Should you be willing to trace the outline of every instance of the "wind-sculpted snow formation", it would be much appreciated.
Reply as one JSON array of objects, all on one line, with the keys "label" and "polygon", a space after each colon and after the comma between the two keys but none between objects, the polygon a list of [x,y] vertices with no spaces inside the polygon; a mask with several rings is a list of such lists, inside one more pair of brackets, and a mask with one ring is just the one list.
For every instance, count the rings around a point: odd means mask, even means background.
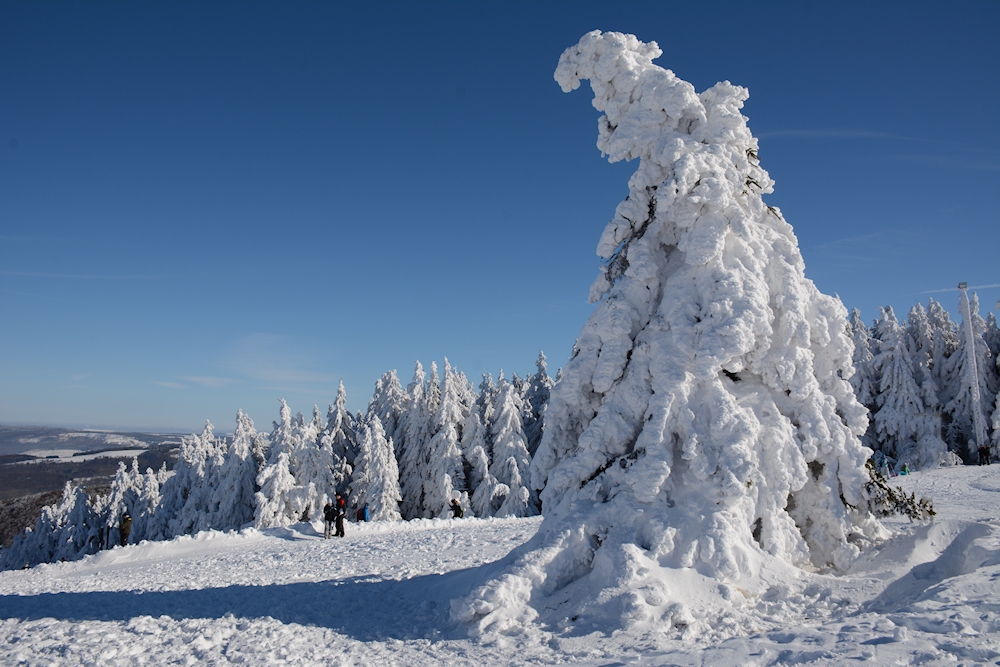
[{"label": "wind-sculpted snow formation", "polygon": [[866,508],[864,463],[871,451],[859,443],[868,421],[850,386],[853,346],[845,327],[847,311],[837,298],[821,294],[806,275],[792,227],[760,197],[772,191],[772,182],[757,160],[757,143],[740,112],[748,92],[725,81],[698,95],[690,84],[652,62],[662,51],[629,35],[593,31],[563,53],[554,77],[566,93],[589,79],[600,118],[598,146],[610,161],[640,159],[625,198],[601,237],[597,252],[606,264],[591,290],[591,301],[600,301],[581,333],[545,413],[546,427],[531,469],[545,518],[537,536],[506,559],[482,586],[452,604],[452,615],[482,633],[513,631],[543,614],[543,621],[609,630],[643,624],[663,629],[696,623],[684,591],[668,573],[682,570],[736,586],[717,588],[722,596],[760,593],[760,570],[776,562],[835,571],[850,566],[863,547],[886,533]]}]

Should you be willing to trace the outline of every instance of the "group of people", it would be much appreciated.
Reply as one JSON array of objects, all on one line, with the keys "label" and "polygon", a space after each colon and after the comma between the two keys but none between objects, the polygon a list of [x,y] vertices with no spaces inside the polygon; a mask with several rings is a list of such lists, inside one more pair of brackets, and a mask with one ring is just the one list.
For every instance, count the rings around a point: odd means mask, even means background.
[{"label": "group of people", "polygon": [[[346,515],[346,500],[340,493],[336,493],[334,500],[326,503],[323,513],[325,522],[324,539],[332,537],[345,537],[344,523]],[[457,499],[452,499],[449,508],[454,518],[463,518],[464,510]],[[370,511],[367,503],[357,510],[357,522],[368,522],[370,518]]]},{"label": "group of people", "polygon": [[328,501],[324,507],[324,516],[325,524],[324,539],[328,539],[332,536],[341,537],[345,537],[344,524],[346,513],[346,501],[340,493],[336,493],[333,501]]}]

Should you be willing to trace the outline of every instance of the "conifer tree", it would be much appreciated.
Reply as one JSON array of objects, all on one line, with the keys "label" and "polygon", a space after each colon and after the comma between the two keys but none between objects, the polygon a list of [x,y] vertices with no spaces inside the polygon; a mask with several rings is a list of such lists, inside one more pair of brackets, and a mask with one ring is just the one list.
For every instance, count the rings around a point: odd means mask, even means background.
[{"label": "conifer tree", "polygon": [[928,411],[924,404],[921,391],[916,381],[906,334],[898,322],[891,307],[881,308],[881,317],[876,326],[876,336],[879,341],[879,352],[871,364],[879,378],[878,393],[875,398],[877,409],[874,415],[875,434],[880,449],[887,455],[916,469],[936,466],[946,459],[946,446],[940,437],[939,422],[934,413]]},{"label": "conifer tree", "polygon": [[342,380],[338,387],[338,392],[334,403],[330,405],[327,417],[327,424],[324,434],[328,441],[335,458],[345,460],[348,465],[353,465],[357,450],[355,430],[355,418],[346,408],[346,392]]},{"label": "conifer tree", "polygon": [[296,522],[300,519],[304,507],[301,503],[301,493],[296,482],[292,454],[297,448],[297,433],[291,417],[291,412],[284,399],[280,399],[280,420],[273,423],[273,428],[269,438],[270,443],[267,463],[258,475],[257,482],[258,491],[255,495],[255,524],[257,528],[284,527]]},{"label": "conifer tree", "polygon": [[655,622],[666,628],[685,601],[655,573],[662,568],[697,568],[702,575],[737,583],[767,557],[826,568],[846,568],[860,551],[858,545],[883,536],[885,531],[865,507],[866,450],[858,439],[865,429],[865,412],[850,387],[852,345],[844,326],[848,313],[838,299],[821,294],[806,275],[792,227],[760,198],[773,184],[758,162],[756,144],[740,111],[747,91],[724,81],[697,95],[692,85],[650,62],[661,50],[630,35],[593,31],[562,55],[555,77],[566,92],[589,78],[600,111],[598,147],[613,161],[637,158],[641,161],[597,248],[606,263],[590,293],[598,304],[583,329],[547,407],[545,432],[532,466],[532,480],[541,491],[545,518],[534,538],[510,556],[489,581],[452,606],[453,616],[483,630],[503,631],[544,611],[552,622],[569,617],[608,628],[609,614],[620,615],[622,623]]},{"label": "conifer tree", "polygon": [[475,516],[483,518],[493,516],[500,507],[509,492],[507,487],[497,481],[490,471],[489,447],[487,439],[487,430],[481,421],[479,411],[474,409],[469,411],[463,426],[461,447],[466,464],[466,476],[470,501],[470,508]]},{"label": "conifer tree", "polygon": [[[950,398],[942,407],[950,418],[946,431],[949,448],[969,463],[977,462],[978,458],[973,398],[973,383],[977,383],[980,399],[979,409],[984,418],[992,413],[997,392],[996,367],[984,337],[985,323],[978,313],[978,298],[974,293],[969,303],[970,321],[963,320],[960,327],[957,347],[945,363],[944,378]],[[975,350],[975,372],[969,364],[966,327],[971,327]],[[968,298],[963,290],[960,299]],[[984,432],[983,437],[989,436]]]},{"label": "conifer tree", "polygon": [[854,350],[852,358],[854,372],[849,379],[858,402],[869,410],[869,425],[862,439],[865,445],[875,449],[876,443],[873,426],[870,416],[877,408],[875,402],[875,396],[878,390],[878,381],[877,376],[872,366],[872,362],[878,341],[871,338],[869,330],[861,318],[860,311],[855,308],[851,313],[848,324],[848,330],[854,344]]},{"label": "conifer tree", "polygon": [[297,440],[297,449],[294,455],[296,471],[296,479],[301,497],[296,503],[303,506],[302,519],[319,517],[324,506],[345,483],[350,474],[345,468],[346,460],[334,460],[332,445],[337,436],[331,433],[328,439],[324,441],[321,434],[324,428],[318,407],[314,407],[314,419],[304,425]]},{"label": "conifer tree", "polygon": [[[445,357],[444,371],[437,394],[437,409],[431,422],[431,437],[427,445],[422,514],[425,518],[448,517],[451,500],[457,499],[464,505],[468,505],[462,454],[459,444],[462,424],[467,413],[462,404],[464,389],[460,383],[465,379],[454,372]],[[436,366],[432,365],[432,380],[436,375]]]},{"label": "conifer tree", "polygon": [[505,517],[511,516],[518,517],[537,515],[537,501],[535,493],[529,488],[529,470],[531,459],[523,431],[521,417],[523,409],[523,400],[517,387],[513,382],[508,382],[501,377],[498,387],[497,402],[494,411],[495,420],[492,426],[492,459],[490,471],[499,484],[503,484],[507,488],[501,506],[494,511],[494,516]]},{"label": "conifer tree", "polygon": [[422,365],[417,361],[413,379],[408,386],[409,408],[405,415],[403,426],[405,445],[398,460],[400,483],[402,498],[400,508],[403,518],[408,520],[422,516],[425,472],[425,447],[429,441],[430,419],[432,415],[426,395],[425,374]]},{"label": "conifer tree", "polygon": [[256,489],[257,466],[252,453],[257,436],[252,419],[239,409],[236,416],[236,427],[222,464],[214,481],[210,506],[211,515],[210,523],[213,528],[220,530],[235,530],[254,522],[254,496]]},{"label": "conifer tree", "polygon": [[946,405],[953,397],[953,389],[948,381],[946,368],[947,360],[953,355],[959,344],[958,330],[946,309],[938,302],[930,298],[927,309],[928,324],[933,334],[933,343],[930,366],[932,378],[938,390],[939,405]]},{"label": "conifer tree", "polygon": [[393,440],[397,459],[401,453],[404,437],[404,416],[407,410],[409,401],[407,393],[403,390],[395,370],[389,370],[376,383],[375,390],[369,404],[366,419],[370,419],[372,415],[377,416],[382,424],[387,438]]},{"label": "conifer tree", "polygon": [[526,396],[527,417],[524,423],[524,430],[529,454],[533,456],[540,442],[544,428],[543,413],[544,408],[548,401],[553,381],[548,375],[545,355],[541,350],[536,361],[536,373],[530,378]]},{"label": "conifer tree", "polygon": [[359,436],[359,452],[356,462],[356,467],[352,482],[352,495],[356,507],[362,508],[368,505],[371,521],[400,521],[399,502],[401,498],[398,480],[398,470],[391,441],[387,440],[381,422],[376,414],[372,413],[363,422]]}]

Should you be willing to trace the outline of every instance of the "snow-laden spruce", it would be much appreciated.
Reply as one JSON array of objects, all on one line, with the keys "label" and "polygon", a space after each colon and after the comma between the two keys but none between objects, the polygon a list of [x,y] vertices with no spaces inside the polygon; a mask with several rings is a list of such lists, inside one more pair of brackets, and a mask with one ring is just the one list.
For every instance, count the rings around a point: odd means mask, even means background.
[{"label": "snow-laden spruce", "polygon": [[915,470],[937,466],[947,461],[947,448],[940,435],[940,417],[925,405],[920,387],[917,382],[909,344],[910,340],[903,327],[899,324],[891,307],[881,308],[881,317],[876,326],[876,337],[879,342],[879,352],[872,362],[872,368],[878,373],[879,381],[875,402],[878,408],[873,416],[875,436],[882,452],[896,460],[899,465],[906,464]]},{"label": "snow-laden spruce", "polygon": [[647,623],[662,628],[693,623],[682,591],[668,588],[663,568],[689,568],[701,575],[738,584],[752,579],[768,556],[790,563],[833,569],[849,566],[865,543],[885,532],[865,509],[865,462],[870,452],[859,441],[867,420],[849,385],[853,347],[846,331],[847,312],[839,299],[821,294],[804,275],[804,263],[790,225],[760,198],[773,184],[758,162],[757,144],[740,112],[747,90],[724,81],[697,95],[692,85],[651,62],[662,51],[627,34],[592,32],[562,54],[554,77],[567,93],[589,79],[600,118],[598,146],[610,161],[639,158],[627,196],[602,235],[597,252],[607,263],[590,291],[598,305],[583,329],[545,412],[545,432],[532,465],[533,487],[540,489],[544,521],[536,538],[510,556],[498,574],[452,606],[453,616],[481,632],[504,631],[531,620],[545,607],[549,620],[605,629]]},{"label": "snow-laden spruce", "polygon": [[361,426],[356,463],[351,488],[352,503],[360,509],[368,505],[370,521],[397,521],[401,519],[399,504],[401,497],[398,479],[398,471],[391,440],[386,440],[384,429],[378,415],[373,413],[369,415]]},{"label": "snow-laden spruce", "polygon": [[[998,390],[996,366],[985,337],[986,323],[979,314],[978,297],[974,292],[970,302],[964,290],[960,296],[960,309],[969,313],[969,317],[963,319],[959,329],[957,346],[944,365],[944,386],[947,398],[944,402],[944,410],[950,417],[948,428],[949,441],[955,453],[971,463],[978,460],[978,442],[988,443],[988,436],[983,423],[984,433],[976,434],[976,409],[984,419],[992,414]],[[973,340],[974,364],[970,363],[968,341]],[[979,405],[975,406],[974,395],[979,396]]]}]

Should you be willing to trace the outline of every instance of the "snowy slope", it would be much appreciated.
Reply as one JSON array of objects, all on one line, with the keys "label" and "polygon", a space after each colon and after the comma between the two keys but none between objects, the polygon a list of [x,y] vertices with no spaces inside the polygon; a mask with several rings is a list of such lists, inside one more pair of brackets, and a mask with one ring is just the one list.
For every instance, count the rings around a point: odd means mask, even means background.
[{"label": "snowy slope", "polygon": [[[1000,466],[943,468],[893,480],[905,488],[934,498],[939,517],[931,526],[888,520],[895,537],[861,557],[847,577],[788,571],[765,573],[767,592],[731,591],[732,609],[712,611],[719,620],[710,632],[665,635],[654,630],[606,635],[592,628],[548,627],[480,642],[449,620],[449,601],[466,594],[483,576],[474,569],[499,558],[534,534],[540,519],[436,520],[349,526],[347,539],[323,541],[314,527],[223,534],[214,532],[116,549],[78,561],[0,573],[0,665],[157,664],[487,665],[573,663],[588,665],[702,665],[841,664],[865,660],[880,664],[993,664],[1000,660],[1000,523],[995,517],[1000,494]],[[697,594],[710,584],[688,572],[678,570],[668,584]]]}]

